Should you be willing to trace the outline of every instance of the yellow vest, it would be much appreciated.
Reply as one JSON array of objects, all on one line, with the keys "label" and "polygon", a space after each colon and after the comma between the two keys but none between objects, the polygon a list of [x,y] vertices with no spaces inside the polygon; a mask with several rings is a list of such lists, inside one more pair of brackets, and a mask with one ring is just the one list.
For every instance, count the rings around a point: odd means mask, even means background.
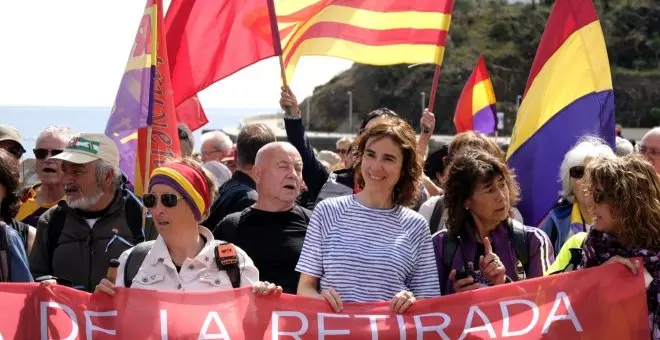
[{"label": "yellow vest", "polygon": [[557,256],[554,263],[551,265],[544,275],[545,276],[562,272],[568,267],[572,260],[572,256],[571,249],[581,249],[583,243],[586,238],[587,234],[586,232],[581,232],[574,235],[567,240],[562,247]]}]

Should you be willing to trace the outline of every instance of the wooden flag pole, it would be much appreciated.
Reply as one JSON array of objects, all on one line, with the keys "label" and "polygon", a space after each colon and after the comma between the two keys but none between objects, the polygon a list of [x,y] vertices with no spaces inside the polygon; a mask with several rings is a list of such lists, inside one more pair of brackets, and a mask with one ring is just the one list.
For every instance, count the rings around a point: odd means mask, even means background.
[{"label": "wooden flag pole", "polygon": [[[152,126],[148,124],[147,131],[147,142],[145,158],[145,166],[142,187],[142,192],[143,196],[146,191],[147,191],[149,178],[150,178],[150,169],[152,145]],[[142,228],[143,232],[146,225],[147,209],[143,207],[142,216]],[[138,139],[139,137],[139,131],[138,133]],[[137,161],[139,164],[139,159]]]},{"label": "wooden flag pole", "polygon": [[431,112],[434,112],[435,98],[437,93],[438,87],[439,78],[441,73],[441,65],[436,65],[434,73],[433,82],[429,100],[428,110]]}]

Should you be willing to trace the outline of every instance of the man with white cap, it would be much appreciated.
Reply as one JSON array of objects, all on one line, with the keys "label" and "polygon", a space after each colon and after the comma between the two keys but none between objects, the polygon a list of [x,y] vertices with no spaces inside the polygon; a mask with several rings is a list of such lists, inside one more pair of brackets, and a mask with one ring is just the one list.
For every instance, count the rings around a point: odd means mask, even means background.
[{"label": "man with white cap", "polygon": [[19,131],[15,127],[8,125],[4,124],[0,124],[0,148],[4,149],[16,157],[16,159],[20,159],[26,151],[21,143],[21,137]]},{"label": "man with white cap", "polygon": [[112,140],[102,134],[83,133],[71,139],[63,152],[52,158],[62,160],[63,181],[66,199],[43,214],[39,219],[35,244],[29,258],[31,271],[36,280],[70,285],[75,288],[91,292],[106,275],[110,260],[118,258],[124,251],[145,240],[156,239],[157,233],[149,217],[143,229],[142,220],[143,208],[138,199],[128,191],[121,187],[122,174],[119,168],[119,154],[116,146]]}]

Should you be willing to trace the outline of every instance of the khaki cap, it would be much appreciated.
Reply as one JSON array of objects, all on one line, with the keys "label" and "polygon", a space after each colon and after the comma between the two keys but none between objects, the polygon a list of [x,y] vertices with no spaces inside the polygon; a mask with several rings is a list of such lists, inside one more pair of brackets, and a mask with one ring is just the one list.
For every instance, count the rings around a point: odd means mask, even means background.
[{"label": "khaki cap", "polygon": [[89,133],[82,133],[73,137],[63,152],[51,158],[66,161],[77,164],[86,164],[96,160],[101,159],[115,167],[119,167],[119,153],[114,141],[103,134]]}]

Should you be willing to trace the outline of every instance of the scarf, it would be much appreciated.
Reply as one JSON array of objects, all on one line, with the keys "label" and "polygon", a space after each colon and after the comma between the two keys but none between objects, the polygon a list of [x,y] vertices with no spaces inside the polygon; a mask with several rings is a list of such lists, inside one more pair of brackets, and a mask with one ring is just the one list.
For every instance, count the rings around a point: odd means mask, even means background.
[{"label": "scarf", "polygon": [[595,230],[591,230],[586,239],[583,245],[583,255],[580,268],[589,268],[598,266],[604,263],[616,255],[627,258],[638,257],[643,258],[644,266],[647,271],[651,274],[653,280],[647,289],[647,305],[652,338],[660,340],[660,253],[645,249],[637,248],[625,248],[619,243],[613,235],[605,233]]}]

